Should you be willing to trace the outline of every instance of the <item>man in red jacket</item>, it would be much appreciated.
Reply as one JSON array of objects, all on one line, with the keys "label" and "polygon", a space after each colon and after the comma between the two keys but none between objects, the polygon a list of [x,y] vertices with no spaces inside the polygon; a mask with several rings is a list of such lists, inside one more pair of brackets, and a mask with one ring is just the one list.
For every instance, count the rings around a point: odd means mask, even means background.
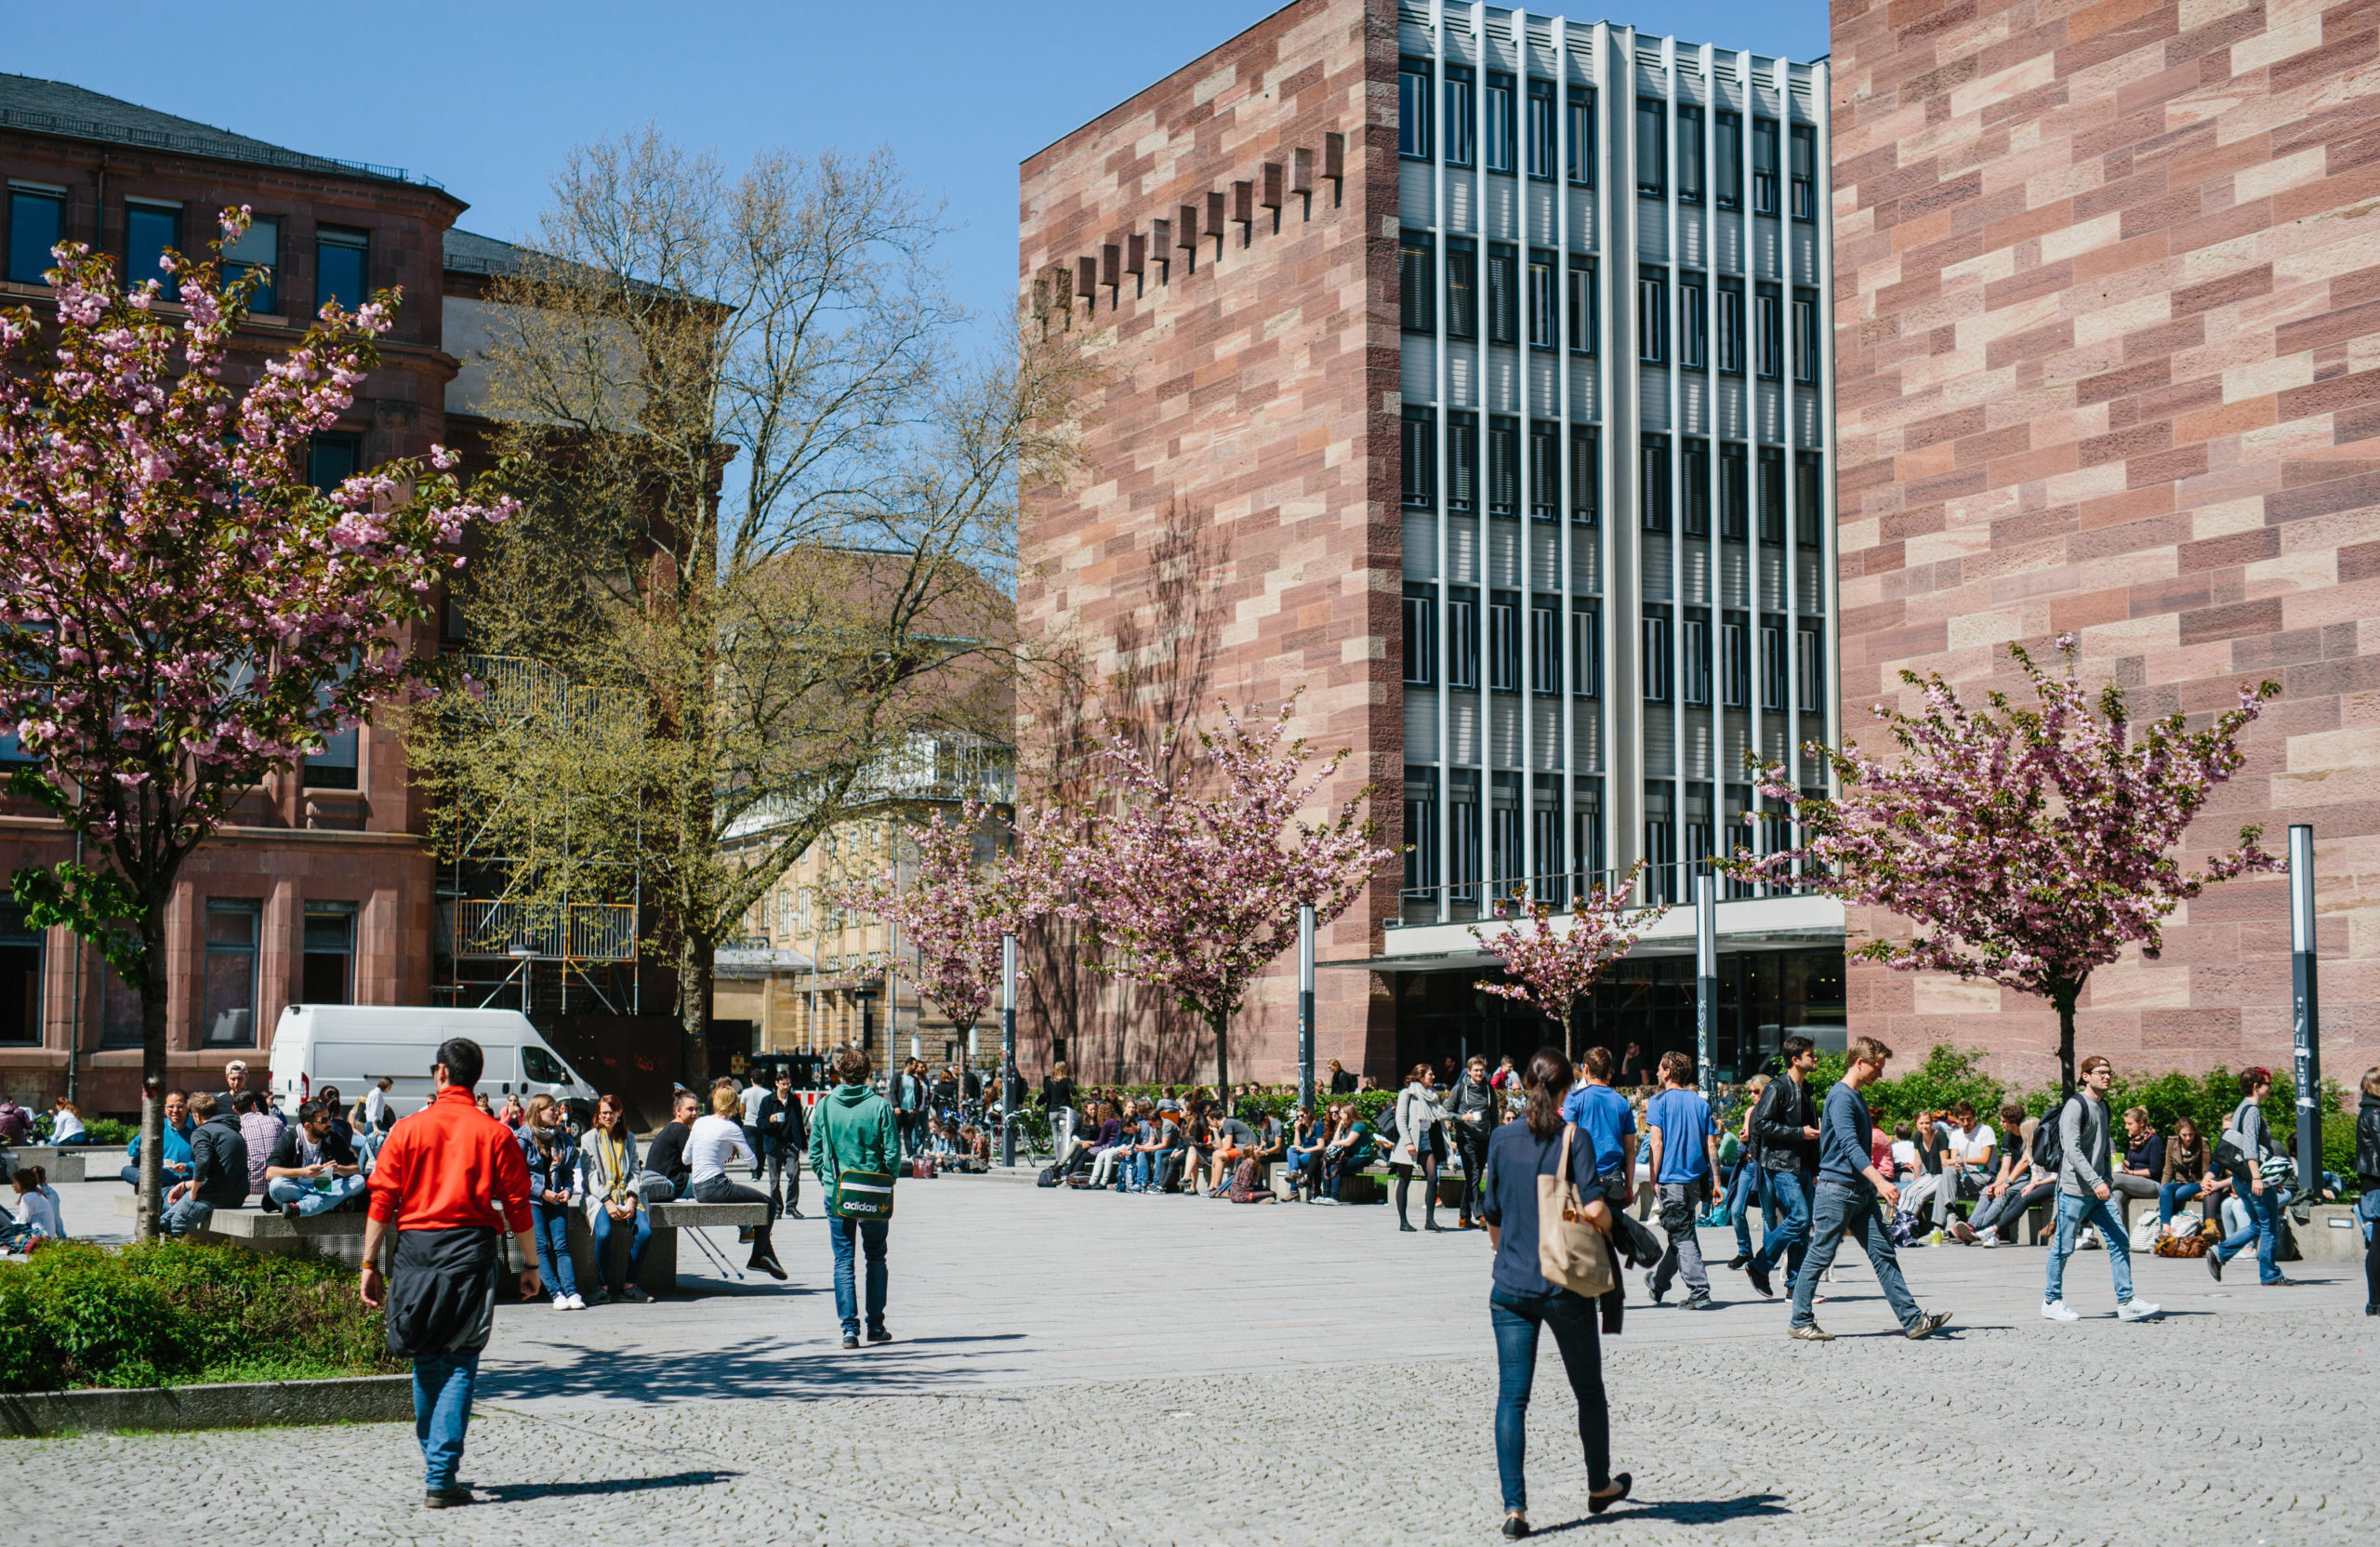
[{"label": "man in red jacket", "polygon": [[[527,1166],[513,1133],[475,1105],[473,1090],[483,1067],[483,1051],[471,1040],[450,1038],[436,1051],[434,1100],[395,1125],[380,1151],[372,1178],[360,1292],[368,1306],[387,1305],[387,1335],[391,1353],[414,1357],[416,1435],[425,1458],[427,1508],[471,1503],[470,1490],[456,1482],[479,1358],[492,1330],[499,1272],[498,1232],[509,1229],[524,1264],[518,1278],[522,1300],[537,1299],[540,1289]],[[398,1230],[391,1282],[383,1289],[379,1265],[383,1239],[393,1219]]]}]

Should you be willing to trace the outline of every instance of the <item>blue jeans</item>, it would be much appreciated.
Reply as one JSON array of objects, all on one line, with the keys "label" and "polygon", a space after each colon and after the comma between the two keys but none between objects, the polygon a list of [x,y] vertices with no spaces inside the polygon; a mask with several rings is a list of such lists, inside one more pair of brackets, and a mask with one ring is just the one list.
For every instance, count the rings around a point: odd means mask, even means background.
[{"label": "blue jeans", "polygon": [[1608,1411],[1601,1369],[1595,1303],[1559,1287],[1539,1294],[1516,1294],[1500,1288],[1490,1290],[1489,1306],[1498,1358],[1499,1386],[1494,1432],[1504,1507],[1510,1512],[1527,1509],[1524,1466],[1527,1412],[1536,1364],[1540,1325],[1552,1329],[1578,1408],[1579,1430],[1592,1489],[1600,1490],[1609,1486]]},{"label": "blue jeans", "polygon": [[[621,1228],[607,1210],[599,1208],[594,1214],[592,1223],[593,1258],[597,1269],[599,1289],[609,1284],[609,1247],[615,1230]],[[629,1248],[629,1263],[625,1282],[633,1283],[638,1280],[653,1232],[648,1210],[641,1208],[635,1211],[632,1239]]]},{"label": "blue jeans", "polygon": [[2226,1263],[2244,1250],[2252,1237],[2256,1245],[2260,1281],[2270,1284],[2283,1277],[2275,1261],[2278,1226],[2278,1197],[2269,1186],[2259,1196],[2253,1184],[2253,1172],[2243,1165],[2233,1170],[2234,1193],[2248,1211],[2249,1223],[2239,1233],[2218,1244],[2214,1252],[2218,1262]]},{"label": "blue jeans", "polygon": [[880,1332],[884,1328],[888,1276],[886,1251],[889,1222],[846,1220],[831,1216],[827,1220],[833,1245],[834,1284],[838,1314],[844,1335],[857,1335],[862,1326],[858,1289],[855,1280],[854,1239],[864,1251],[866,1262],[866,1326],[870,1332]]},{"label": "blue jeans", "polygon": [[1812,1238],[1806,1257],[1795,1276],[1791,1317],[1792,1327],[1811,1326],[1816,1288],[1846,1235],[1856,1236],[1866,1250],[1880,1286],[1902,1328],[1914,1327],[1922,1315],[1900,1273],[1891,1237],[1878,1217],[1874,1195],[1865,1188],[1852,1188],[1834,1183],[1818,1183],[1811,1206]]},{"label": "blue jeans", "polygon": [[301,1217],[311,1217],[331,1210],[366,1189],[366,1179],[360,1174],[333,1179],[329,1191],[322,1190],[313,1183],[287,1178],[274,1179],[267,1183],[267,1197],[274,1207],[284,1207],[295,1201]]},{"label": "blue jeans", "polygon": [[165,1234],[177,1236],[185,1235],[194,1229],[204,1228],[211,1217],[214,1206],[186,1196],[181,1201],[165,1204],[159,1226]]},{"label": "blue jeans", "polygon": [[1765,1209],[1773,1204],[1757,1263],[1764,1272],[1773,1271],[1780,1262],[1786,1263],[1789,1284],[1797,1280],[1802,1271],[1812,1229],[1812,1205],[1809,1178],[1800,1172],[1768,1172]]},{"label": "blue jeans", "polygon": [[532,1201],[532,1219],[541,1271],[549,1295],[570,1296],[577,1293],[569,1239],[569,1222],[573,1210],[571,1205]]},{"label": "blue jeans", "polygon": [[479,1354],[416,1356],[414,1378],[416,1433],[424,1457],[426,1489],[434,1492],[453,1488],[462,1452],[473,1394]]},{"label": "blue jeans", "polygon": [[2199,1183],[2170,1182],[2161,1184],[2159,1196],[2159,1217],[2161,1226],[2169,1224],[2175,1213],[2181,1204],[2201,1197],[2202,1189]]},{"label": "blue jeans", "polygon": [[1767,1192],[1764,1184],[1766,1170],[1753,1161],[1747,1160],[1738,1166],[1726,1197],[1726,1210],[1736,1234],[1738,1256],[1749,1258],[1752,1253],[1749,1219],[1750,1210],[1756,1204],[1761,1208],[1765,1221],[1771,1213]]},{"label": "blue jeans", "polygon": [[2099,1231],[2110,1264],[2115,1296],[2119,1304],[2129,1302],[2134,1296],[2128,1240],[2112,1201],[2060,1191],[2056,1197],[2056,1231],[2046,1266],[2045,1302],[2060,1302],[2064,1269],[2082,1226],[2096,1226]]}]

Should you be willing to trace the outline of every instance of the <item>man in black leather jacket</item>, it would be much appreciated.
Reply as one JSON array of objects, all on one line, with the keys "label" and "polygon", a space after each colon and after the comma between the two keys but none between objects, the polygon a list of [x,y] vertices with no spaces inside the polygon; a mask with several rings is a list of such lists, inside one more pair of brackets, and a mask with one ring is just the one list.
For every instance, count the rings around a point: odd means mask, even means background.
[{"label": "man in black leather jacket", "polygon": [[1752,1117],[1752,1128],[1776,1214],[1767,1225],[1762,1248],[1744,1267],[1748,1277],[1764,1297],[1774,1294],[1770,1275],[1780,1261],[1785,1263],[1789,1292],[1801,1266],[1809,1237],[1811,1194],[1818,1168],[1818,1107],[1806,1083],[1818,1062],[1811,1039],[1796,1036],[1785,1038],[1779,1052],[1786,1070],[1765,1089]]},{"label": "man in black leather jacket", "polygon": [[1484,1057],[1473,1056],[1462,1076],[1449,1086],[1442,1104],[1452,1119],[1448,1128],[1463,1169],[1458,1229],[1472,1228],[1475,1202],[1481,1199],[1480,1178],[1488,1141],[1496,1125],[1496,1098],[1488,1083],[1488,1067]]}]

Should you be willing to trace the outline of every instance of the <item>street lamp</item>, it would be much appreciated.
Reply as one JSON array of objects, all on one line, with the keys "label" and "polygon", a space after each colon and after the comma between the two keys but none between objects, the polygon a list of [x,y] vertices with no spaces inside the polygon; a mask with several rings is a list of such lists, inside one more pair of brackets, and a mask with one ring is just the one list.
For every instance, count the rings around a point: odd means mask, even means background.
[{"label": "street lamp", "polygon": [[508,948],[508,956],[518,964],[515,970],[521,980],[521,1010],[525,1018],[531,1011],[530,965],[536,954],[529,946],[515,945]]}]

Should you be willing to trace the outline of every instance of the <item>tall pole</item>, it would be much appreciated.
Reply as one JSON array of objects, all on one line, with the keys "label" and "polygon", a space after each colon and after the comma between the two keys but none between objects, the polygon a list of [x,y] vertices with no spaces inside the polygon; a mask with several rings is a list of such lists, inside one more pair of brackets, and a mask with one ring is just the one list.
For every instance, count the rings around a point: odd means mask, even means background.
[{"label": "tall pole", "polygon": [[1706,1100],[1715,1099],[1714,1065],[1717,1013],[1715,879],[1706,870],[1695,877],[1697,978],[1696,983],[1696,1018],[1698,1084]]},{"label": "tall pole", "polygon": [[1016,1137],[1021,1112],[1020,1091],[1021,1088],[1016,1061],[1016,936],[1004,933],[1001,947],[1001,1006],[1002,1052],[1001,1088],[1003,1110],[1001,1162],[1004,1167],[1014,1167],[1016,1156]]},{"label": "tall pole", "polygon": [[1312,905],[1302,905],[1299,909],[1298,958],[1299,1073],[1299,1104],[1311,1113],[1315,1103],[1316,1059],[1315,1030],[1316,967],[1315,963],[1316,909]]},{"label": "tall pole", "polygon": [[2316,956],[2315,899],[2311,825],[2292,825],[2288,830],[2289,876],[2293,953],[2294,1046],[2296,1086],[2298,1187],[2302,1194],[2320,1195],[2321,1167],[2318,980]]}]

